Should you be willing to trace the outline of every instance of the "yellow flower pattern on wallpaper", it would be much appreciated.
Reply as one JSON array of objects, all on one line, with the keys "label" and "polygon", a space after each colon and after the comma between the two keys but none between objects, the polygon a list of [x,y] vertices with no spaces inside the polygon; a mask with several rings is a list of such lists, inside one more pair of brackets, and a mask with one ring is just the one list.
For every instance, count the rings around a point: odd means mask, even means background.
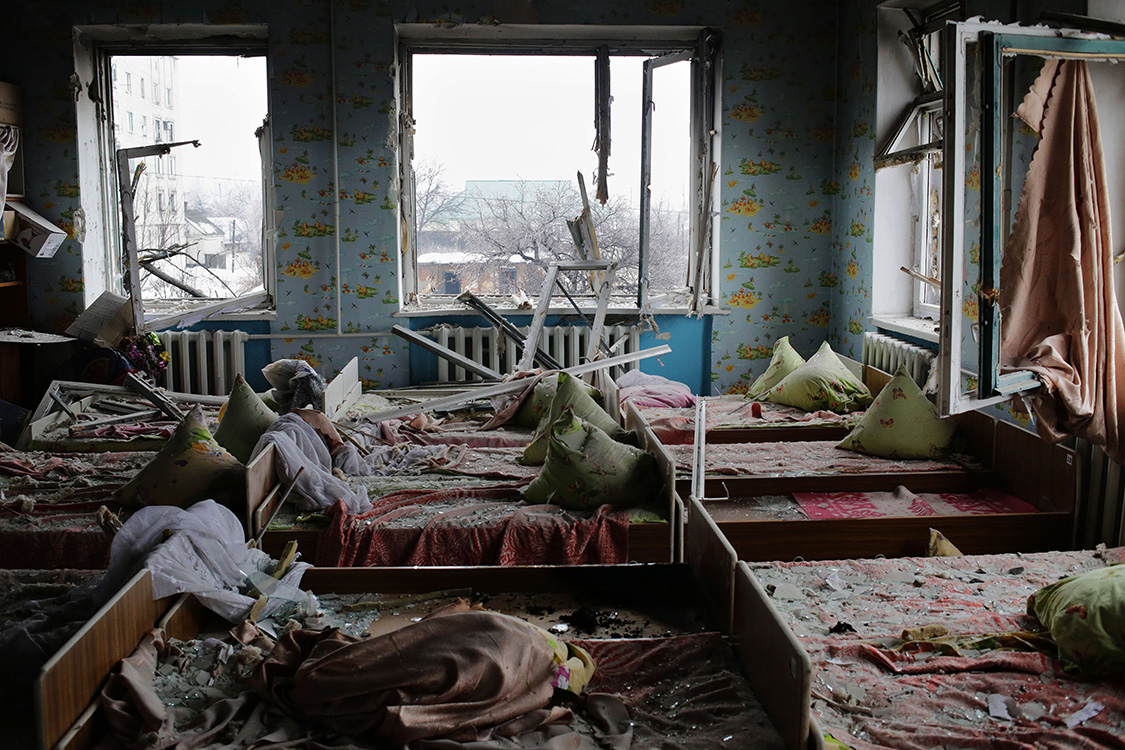
[{"label": "yellow flower pattern on wallpaper", "polygon": [[[877,35],[872,14],[838,14],[835,2],[820,0],[784,12],[762,0],[647,0],[642,4],[608,0],[596,6],[576,8],[568,24],[707,25],[723,30],[723,79],[720,83],[721,161],[713,187],[718,210],[712,239],[719,252],[715,296],[732,314],[714,316],[709,355],[714,389],[744,389],[762,369],[776,336],[788,334],[807,353],[828,336],[843,354],[856,355],[862,324],[870,315],[871,234],[876,75],[866,59]],[[372,0],[325,3],[262,4],[256,0],[219,0],[200,15],[204,22],[242,18],[269,23],[271,129],[269,170],[274,179],[274,205],[266,208],[277,216],[275,332],[384,331],[398,309],[399,247],[395,137],[398,125],[393,40],[385,34],[393,9]],[[71,230],[80,204],[73,94],[62,84],[48,94],[35,92],[36,138],[63,147],[39,150],[42,156],[28,166],[44,196],[33,208]],[[373,387],[408,384],[410,346],[394,340],[316,338],[272,343],[274,357],[300,356],[328,377],[358,354],[361,380]],[[39,274],[44,283],[30,293],[33,318],[46,322],[81,299],[82,248],[71,238]],[[62,3],[16,44],[31,51],[32,39],[59,53],[71,47],[69,4]],[[488,17],[492,7],[455,3],[421,12],[418,23],[466,24]],[[120,23],[152,23],[171,12],[170,23],[194,13],[194,0],[177,12],[149,1],[118,9]]]}]

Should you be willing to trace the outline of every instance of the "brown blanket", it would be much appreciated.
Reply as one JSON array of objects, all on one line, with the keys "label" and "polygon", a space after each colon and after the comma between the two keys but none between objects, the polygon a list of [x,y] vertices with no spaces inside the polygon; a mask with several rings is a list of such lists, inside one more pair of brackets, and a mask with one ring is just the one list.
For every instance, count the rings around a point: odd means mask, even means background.
[{"label": "brown blanket", "polygon": [[292,715],[316,720],[336,731],[357,737],[375,736],[400,744],[423,738],[445,737],[463,740],[484,739],[492,734],[511,735],[569,717],[569,710],[549,707],[554,691],[550,681],[554,675],[553,652],[543,632],[520,619],[487,611],[463,611],[428,618],[396,631],[364,640],[331,628],[325,631],[295,630],[282,637],[251,679],[256,692]]},{"label": "brown blanket", "polygon": [[1113,289],[1109,206],[1098,120],[1086,62],[1048,60],[1017,114],[1041,135],[1021,196],[1011,236],[1006,247],[1000,277],[1002,366],[1006,369],[1031,369],[1041,378],[1045,387],[1028,398],[1040,435],[1054,443],[1074,434],[1102,447],[1117,462],[1125,461],[1125,422],[1121,421],[1125,400],[1125,332]]}]

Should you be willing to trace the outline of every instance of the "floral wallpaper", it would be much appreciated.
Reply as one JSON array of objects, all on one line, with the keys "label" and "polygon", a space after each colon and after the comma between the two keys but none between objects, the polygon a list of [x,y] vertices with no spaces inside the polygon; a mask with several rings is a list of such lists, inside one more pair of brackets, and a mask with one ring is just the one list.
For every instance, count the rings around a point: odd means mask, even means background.
[{"label": "floral wallpaper", "polygon": [[874,4],[860,0],[851,0],[841,9],[839,34],[840,48],[836,73],[839,93],[837,145],[834,184],[835,209],[838,218],[832,232],[831,249],[833,273],[840,283],[834,290],[831,307],[832,331],[829,339],[835,351],[858,360],[862,358],[862,333],[869,328],[873,260],[874,186],[873,160],[875,149],[876,81],[874,74],[877,62],[876,11]]},{"label": "floral wallpaper", "polygon": [[[495,21],[493,3],[386,2],[382,0],[299,0],[282,4],[258,0],[140,0],[133,2],[59,0],[49,5],[23,3],[15,11],[24,30],[0,50],[0,78],[21,85],[25,94],[26,172],[30,205],[72,234],[53,260],[32,262],[31,317],[38,327],[59,331],[80,311],[84,297],[71,27],[97,23],[263,23],[268,25],[273,172],[277,215],[277,313],[271,327],[272,356],[304,358],[330,378],[353,356],[361,357],[361,375],[370,388],[410,383],[408,344],[380,333],[389,330],[399,303],[393,23],[400,22],[474,23]],[[874,93],[874,2],[814,0],[789,13],[763,0],[646,0],[533,6],[540,23],[655,24],[708,25],[722,31],[724,55],[721,95],[722,160],[718,170],[720,301],[731,313],[715,316],[703,357],[712,392],[741,391],[765,368],[775,338],[788,334],[798,350],[809,356],[826,337],[845,354],[856,355],[870,305],[871,205]],[[671,338],[697,336],[702,327],[683,326]]]},{"label": "floral wallpaper", "polygon": [[712,384],[714,392],[743,392],[767,366],[775,339],[788,334],[796,350],[809,357],[830,332],[832,298],[842,283],[831,262],[830,247],[834,224],[834,201],[840,187],[832,168],[836,135],[836,2],[813,2],[797,14],[776,13],[763,2],[729,9],[724,31],[722,142],[723,163],[719,171],[721,202],[719,284],[721,302],[731,313],[714,319],[712,337]]}]

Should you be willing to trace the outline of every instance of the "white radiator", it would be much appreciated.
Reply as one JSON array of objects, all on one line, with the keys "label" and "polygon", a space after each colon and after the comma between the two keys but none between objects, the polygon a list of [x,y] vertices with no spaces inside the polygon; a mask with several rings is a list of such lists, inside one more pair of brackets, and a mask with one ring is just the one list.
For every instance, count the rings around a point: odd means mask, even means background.
[{"label": "white radiator", "polygon": [[889,335],[872,332],[865,332],[863,342],[863,363],[893,375],[900,365],[904,365],[916,383],[921,386],[925,384],[935,358],[935,353],[931,350],[907,342]]},{"label": "white radiator", "polygon": [[[438,343],[476,362],[487,366],[500,373],[509,373],[518,362],[522,353],[522,345],[491,327],[459,327],[442,325],[425,332]],[[538,346],[566,367],[582,364],[587,345],[589,329],[584,326],[555,326],[544,328]],[[605,326],[603,340],[615,356],[640,350],[641,326]],[[468,379],[480,380],[479,376],[474,375],[438,356],[438,382],[454,382]],[[610,369],[614,378],[635,367],[636,363]]]},{"label": "white radiator", "polygon": [[171,359],[157,384],[171,391],[207,395],[227,395],[233,385],[235,374],[245,374],[245,344],[249,337],[244,331],[165,331],[158,334]]}]

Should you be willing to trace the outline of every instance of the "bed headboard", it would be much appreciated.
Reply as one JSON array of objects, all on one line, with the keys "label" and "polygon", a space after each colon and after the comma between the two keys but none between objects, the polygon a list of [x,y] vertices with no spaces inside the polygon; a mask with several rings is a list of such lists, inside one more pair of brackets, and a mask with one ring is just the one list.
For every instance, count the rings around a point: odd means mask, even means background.
[{"label": "bed headboard", "polygon": [[271,443],[247,465],[246,478],[246,507],[242,519],[247,540],[256,539],[269,521],[280,504],[283,496],[282,486],[278,479],[276,468],[276,447]]},{"label": "bed headboard", "polygon": [[777,611],[770,598],[746,563],[739,561],[735,571],[731,643],[754,692],[789,750],[806,750],[810,748],[824,748],[823,736],[812,735],[810,714],[811,702],[811,662],[807,652]]},{"label": "bed headboard", "polygon": [[684,558],[695,574],[696,579],[702,587],[704,596],[713,609],[725,632],[732,633],[732,616],[734,596],[733,583],[737,558],[736,551],[719,529],[715,522],[696,497],[687,500],[688,518],[684,548]]},{"label": "bed headboard", "polygon": [[154,600],[151,573],[143,568],[111,598],[80,630],[76,632],[42,668],[36,680],[34,693],[40,749],[49,750],[66,750],[89,746],[96,724],[98,694],[110,669],[121,659],[133,652],[144,637],[155,627],[162,627],[169,636],[179,638],[193,637],[208,614],[192,595],[172,596]]},{"label": "bed headboard", "polygon": [[362,393],[362,386],[358,376],[358,358],[354,356],[326,387],[323,396],[323,412],[330,420],[336,419],[339,414],[349,408]]}]

